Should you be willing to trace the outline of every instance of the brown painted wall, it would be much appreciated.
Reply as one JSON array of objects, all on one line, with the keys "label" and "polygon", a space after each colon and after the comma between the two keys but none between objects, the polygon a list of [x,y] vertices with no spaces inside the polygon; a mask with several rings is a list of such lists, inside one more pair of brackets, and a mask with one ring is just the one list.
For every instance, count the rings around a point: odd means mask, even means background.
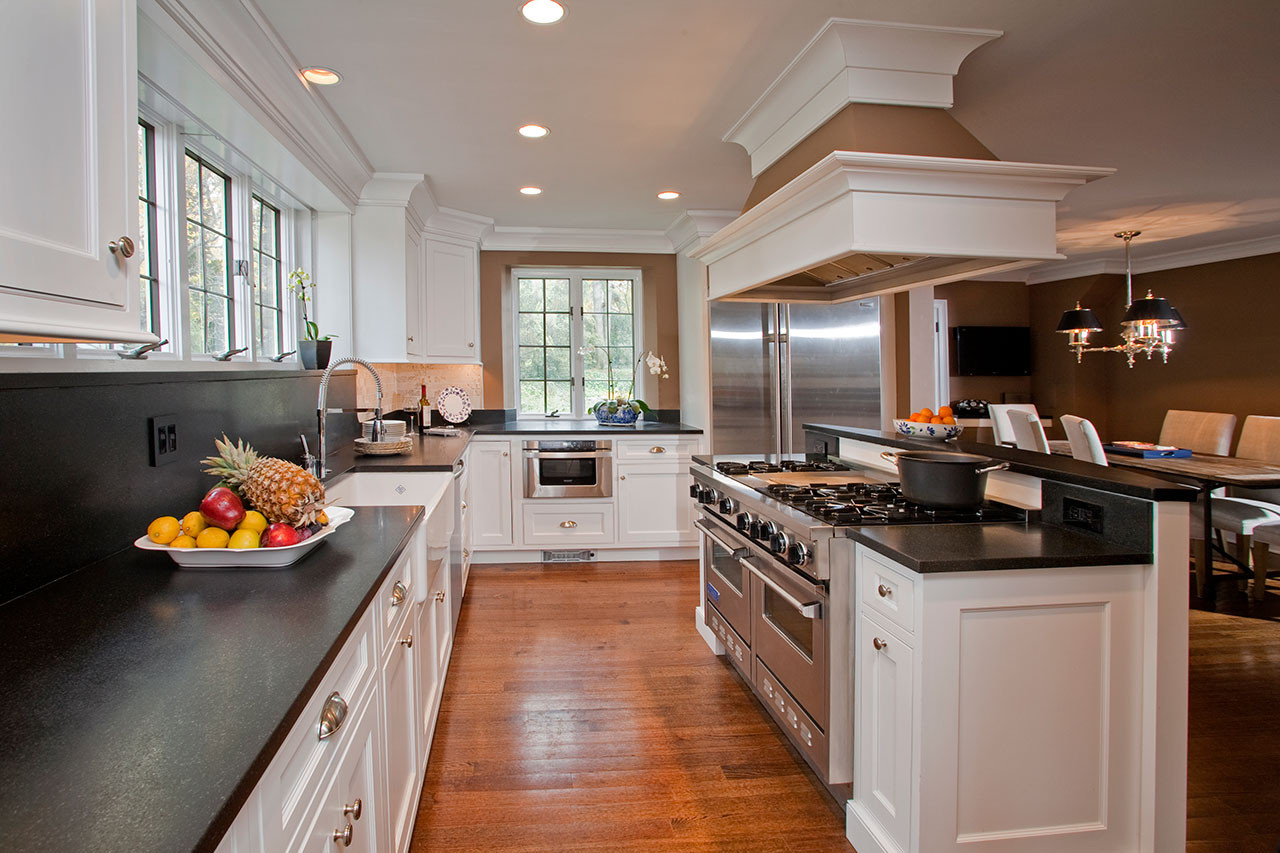
[{"label": "brown painted wall", "polygon": [[1280,415],[1280,361],[1275,352],[1280,339],[1275,324],[1280,315],[1280,253],[1149,273],[1134,277],[1134,296],[1144,295],[1148,287],[1177,307],[1189,326],[1178,338],[1168,364],[1141,359],[1131,370],[1122,355],[1109,353],[1086,354],[1078,366],[1060,334],[1053,332],[1062,311],[1073,306],[1076,299],[1096,312],[1105,330],[1094,335],[1099,345],[1117,343],[1124,298],[1124,277],[1111,274],[1031,286],[1030,310],[1036,361],[1033,390],[1037,407],[1046,415],[1076,414],[1093,420],[1103,440],[1156,440],[1165,412],[1173,408],[1234,413],[1241,424],[1247,414]]},{"label": "brown painted wall", "polygon": [[481,296],[481,333],[485,408],[505,408],[503,396],[504,382],[502,315],[502,289],[512,268],[557,266],[594,268],[611,267],[639,268],[643,273],[643,334],[637,342],[637,350],[652,350],[664,357],[668,366],[670,378],[659,381],[657,398],[645,401],[655,408],[678,409],[680,399],[676,272],[675,255],[666,254],[510,251],[481,251],[479,269]]},{"label": "brown painted wall", "polygon": [[995,160],[995,156],[947,112],[936,108],[864,104],[849,104],[758,176],[744,207],[746,211],[829,154],[838,150]]},{"label": "brown painted wall", "polygon": [[[936,286],[934,292],[935,298],[947,300],[948,327],[975,325],[1008,326],[1026,326],[1030,324],[1030,302],[1027,285],[1017,282],[972,281],[958,282]],[[951,355],[950,396],[952,400],[967,399],[984,399],[990,402],[1000,403],[1005,393],[1030,393],[1032,389],[1032,377],[990,377],[956,376],[955,371],[955,351]],[[1037,365],[1033,359],[1033,374]]]}]

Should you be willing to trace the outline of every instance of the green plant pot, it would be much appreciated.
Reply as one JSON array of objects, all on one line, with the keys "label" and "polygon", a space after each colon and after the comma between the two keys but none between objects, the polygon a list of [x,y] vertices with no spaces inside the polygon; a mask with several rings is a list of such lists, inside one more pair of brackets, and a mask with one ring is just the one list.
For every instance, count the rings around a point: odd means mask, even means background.
[{"label": "green plant pot", "polygon": [[310,341],[304,340],[298,342],[298,353],[304,369],[313,370],[318,369],[322,370],[327,368],[331,357],[332,341],[328,340]]}]

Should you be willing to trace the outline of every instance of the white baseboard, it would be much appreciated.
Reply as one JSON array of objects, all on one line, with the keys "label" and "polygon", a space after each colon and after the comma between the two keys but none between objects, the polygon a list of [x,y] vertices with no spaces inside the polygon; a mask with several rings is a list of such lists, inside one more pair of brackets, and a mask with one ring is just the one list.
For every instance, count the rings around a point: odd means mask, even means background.
[{"label": "white baseboard", "polygon": [[[580,548],[571,548],[567,546],[549,550],[590,550],[594,555],[590,562],[651,561],[674,560],[697,560],[699,550],[696,545],[687,546],[654,548],[594,548],[587,546]],[[472,564],[517,563],[534,563],[543,562],[543,549],[520,549],[518,550],[493,550],[475,551],[472,556]]]}]

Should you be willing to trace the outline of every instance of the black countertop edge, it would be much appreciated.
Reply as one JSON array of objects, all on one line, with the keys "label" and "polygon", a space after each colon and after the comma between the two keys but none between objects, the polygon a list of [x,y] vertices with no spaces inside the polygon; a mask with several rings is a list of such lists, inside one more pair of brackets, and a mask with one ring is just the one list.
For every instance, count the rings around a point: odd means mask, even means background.
[{"label": "black countertop edge", "polygon": [[[201,368],[186,370],[158,369],[126,369],[62,372],[0,373],[0,391],[111,385],[132,385],[176,382],[236,381],[258,379],[277,379],[293,377],[322,377],[325,371],[281,368],[249,368],[229,367],[225,369]],[[353,374],[354,369],[334,370],[334,376]]]},{"label": "black countertop edge", "polygon": [[701,434],[703,429],[686,424],[661,421],[639,421],[635,426],[625,427],[602,426],[594,421],[562,419],[531,419],[497,424],[476,425],[472,429],[476,435],[567,434],[593,434],[624,439],[634,435],[671,434]]},{"label": "black countertop edge", "polygon": [[1152,501],[1195,502],[1199,490],[1145,474],[1079,461],[1070,457],[1050,455],[990,444],[952,440],[944,441],[909,438],[893,433],[827,424],[806,424],[802,425],[806,431],[908,450],[943,450],[972,453],[1011,463],[1010,471],[1037,477]]},{"label": "black countertop edge", "polygon": [[919,574],[1063,568],[1122,565],[1148,565],[1154,562],[1153,554],[1128,550],[1121,546],[1058,527],[1030,523],[1026,525],[1012,524],[978,525],[908,525],[881,527],[844,528],[845,536]]}]

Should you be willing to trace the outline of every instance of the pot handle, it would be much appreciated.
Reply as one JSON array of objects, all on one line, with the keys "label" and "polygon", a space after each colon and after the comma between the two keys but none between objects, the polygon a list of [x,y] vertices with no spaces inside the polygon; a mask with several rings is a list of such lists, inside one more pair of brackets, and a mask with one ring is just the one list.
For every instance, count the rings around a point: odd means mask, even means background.
[{"label": "pot handle", "polygon": [[897,462],[898,453],[893,451],[885,451],[880,454],[881,458],[896,464]]},{"label": "pot handle", "polygon": [[1010,462],[1004,461],[1006,462],[1000,462],[993,465],[977,469],[974,474],[984,474],[995,471],[1008,469],[1010,466]]}]

